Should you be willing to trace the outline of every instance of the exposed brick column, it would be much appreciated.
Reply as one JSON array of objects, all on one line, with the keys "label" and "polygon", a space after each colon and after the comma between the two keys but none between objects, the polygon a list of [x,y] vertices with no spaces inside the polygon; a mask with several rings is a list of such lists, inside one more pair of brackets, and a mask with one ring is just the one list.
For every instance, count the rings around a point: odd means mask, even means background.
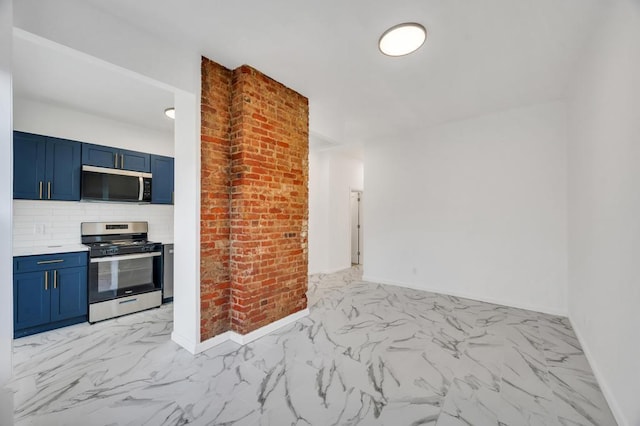
[{"label": "exposed brick column", "polygon": [[231,328],[236,332],[244,334],[306,308],[307,272],[308,168],[308,99],[252,68],[244,65],[233,72],[232,121],[230,138],[231,148],[231,267],[232,287]]},{"label": "exposed brick column", "polygon": [[232,72],[207,58],[202,58],[201,69],[201,225],[201,258],[200,263],[201,275],[200,294],[201,306],[201,340],[203,341],[228,330],[230,325],[230,296],[229,251],[229,197],[230,193],[229,180],[229,133]]},{"label": "exposed brick column", "polygon": [[244,334],[306,308],[307,272],[308,167],[308,102],[306,98],[248,66],[242,66],[233,72],[203,57],[202,61],[201,236],[201,339],[205,340],[230,329]]}]

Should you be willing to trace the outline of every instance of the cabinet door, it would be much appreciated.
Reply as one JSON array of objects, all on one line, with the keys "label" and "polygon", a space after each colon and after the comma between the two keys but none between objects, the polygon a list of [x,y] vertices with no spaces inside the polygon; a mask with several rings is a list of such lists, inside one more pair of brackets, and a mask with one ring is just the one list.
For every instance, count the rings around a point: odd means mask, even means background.
[{"label": "cabinet door", "polygon": [[[51,271],[39,271],[16,274],[14,276],[14,329],[18,330],[47,323],[50,321]],[[48,278],[48,282],[44,280]]]},{"label": "cabinet door", "polygon": [[87,267],[77,267],[72,268],[59,269],[51,272],[50,282],[52,283],[51,302],[51,322],[87,315]]},{"label": "cabinet door", "polygon": [[14,199],[43,199],[46,194],[45,170],[46,162],[46,140],[43,136],[15,131],[14,134],[14,182],[13,180]]},{"label": "cabinet door", "polygon": [[173,204],[174,180],[174,158],[155,155],[151,155],[151,172],[153,177],[152,184],[152,204]]},{"label": "cabinet door", "polygon": [[49,137],[47,140],[47,150],[46,181],[47,199],[58,200],[69,200],[76,201],[80,200],[81,155],[81,143],[73,141]]},{"label": "cabinet door", "polygon": [[118,149],[110,147],[85,143],[82,143],[82,164],[85,165],[110,168],[119,168],[120,160],[118,153]]},{"label": "cabinet door", "polygon": [[151,172],[150,158],[150,154],[143,153],[135,151],[124,150],[120,150],[119,168],[126,170],[144,172]]}]

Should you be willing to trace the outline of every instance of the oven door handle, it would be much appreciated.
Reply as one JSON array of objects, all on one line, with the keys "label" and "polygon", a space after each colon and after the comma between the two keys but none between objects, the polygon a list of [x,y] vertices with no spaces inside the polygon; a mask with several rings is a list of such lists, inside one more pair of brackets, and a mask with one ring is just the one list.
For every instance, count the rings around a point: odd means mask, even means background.
[{"label": "oven door handle", "polygon": [[121,255],[109,256],[97,258],[91,258],[89,263],[94,263],[109,262],[125,260],[130,260],[146,258],[161,256],[161,252],[148,252],[150,253],[145,253],[125,255]]}]

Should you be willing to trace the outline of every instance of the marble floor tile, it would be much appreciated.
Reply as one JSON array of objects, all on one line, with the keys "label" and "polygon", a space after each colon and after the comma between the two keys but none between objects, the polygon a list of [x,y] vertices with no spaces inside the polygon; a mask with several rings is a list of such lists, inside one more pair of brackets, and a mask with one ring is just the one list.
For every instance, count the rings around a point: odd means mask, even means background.
[{"label": "marble floor tile", "polygon": [[309,276],[309,315],[243,347],[229,341],[194,357],[170,340],[173,313],[171,305],[95,324],[83,324],[14,340],[14,377],[10,385],[14,403],[15,425],[326,425],[488,425],[539,426],[584,425],[616,425],[575,334],[566,318],[438,294],[362,281],[358,267],[336,273]]}]

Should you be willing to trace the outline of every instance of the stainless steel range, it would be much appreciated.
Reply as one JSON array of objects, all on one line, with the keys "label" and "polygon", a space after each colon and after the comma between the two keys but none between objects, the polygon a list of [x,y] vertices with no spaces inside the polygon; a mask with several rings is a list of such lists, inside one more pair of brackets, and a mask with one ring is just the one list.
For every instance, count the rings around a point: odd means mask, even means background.
[{"label": "stainless steel range", "polygon": [[88,296],[89,300],[89,322],[95,322],[160,306],[162,302],[161,280],[162,272],[162,244],[147,240],[148,222],[86,222],[81,224],[81,242],[90,247],[89,258]]}]

